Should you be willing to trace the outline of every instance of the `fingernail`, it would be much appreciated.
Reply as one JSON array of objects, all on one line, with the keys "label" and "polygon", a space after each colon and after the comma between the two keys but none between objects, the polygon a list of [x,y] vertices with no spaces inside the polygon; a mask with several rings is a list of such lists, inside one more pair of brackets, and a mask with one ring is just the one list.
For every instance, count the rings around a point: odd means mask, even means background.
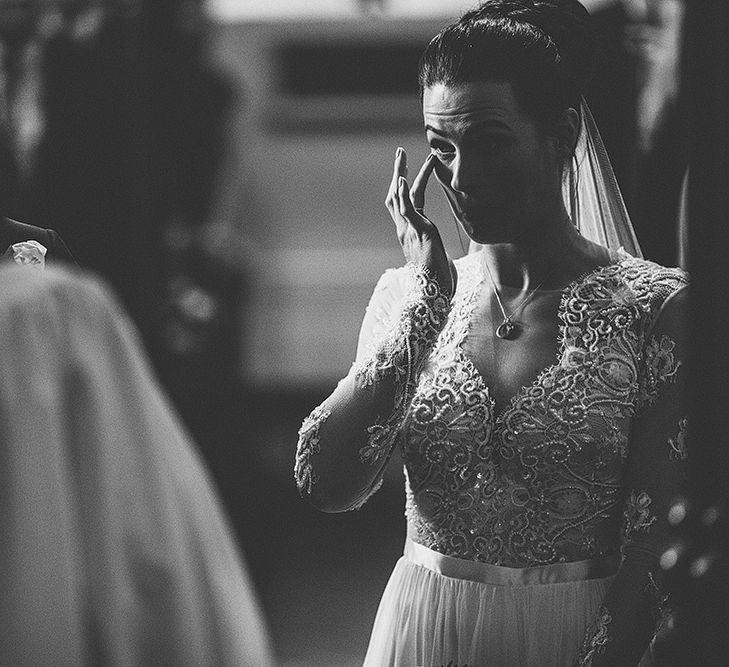
[{"label": "fingernail", "polygon": [[402,147],[398,147],[396,151],[396,158],[400,157],[400,156],[403,151]]}]

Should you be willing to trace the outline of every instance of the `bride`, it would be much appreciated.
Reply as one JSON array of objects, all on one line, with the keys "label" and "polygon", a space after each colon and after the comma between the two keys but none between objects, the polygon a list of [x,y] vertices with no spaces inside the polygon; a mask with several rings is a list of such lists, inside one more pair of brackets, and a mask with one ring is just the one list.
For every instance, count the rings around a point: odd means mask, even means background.
[{"label": "bride", "polygon": [[[576,0],[491,0],[441,31],[424,50],[419,73],[425,130],[430,154],[410,184],[405,152],[398,148],[387,203],[407,265],[385,272],[374,291],[362,325],[356,362],[347,376],[302,425],[294,472],[301,495],[327,513],[357,509],[380,487],[387,462],[397,448],[404,462],[408,533],[403,557],[398,561],[379,605],[365,664],[382,665],[650,665],[650,642],[668,608],[659,565],[670,502],[684,486],[686,422],[683,401],[685,343],[682,328],[687,276],[642,259],[598,133],[582,96],[594,57],[588,13]],[[447,256],[435,223],[426,216],[425,185],[433,175],[440,184],[455,217],[473,242],[473,252],[454,262]]]}]

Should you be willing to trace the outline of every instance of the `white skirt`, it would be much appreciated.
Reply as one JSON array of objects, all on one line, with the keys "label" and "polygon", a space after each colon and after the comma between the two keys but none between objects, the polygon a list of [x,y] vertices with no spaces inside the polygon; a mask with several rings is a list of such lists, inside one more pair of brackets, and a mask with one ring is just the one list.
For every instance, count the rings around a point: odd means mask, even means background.
[{"label": "white skirt", "polygon": [[[407,539],[404,555],[397,563],[384,592],[376,617],[364,665],[370,667],[563,667],[575,664],[587,628],[594,618],[617,569],[616,559],[608,558],[519,569],[492,565],[446,556]],[[648,667],[653,663],[647,653],[638,667]]]}]

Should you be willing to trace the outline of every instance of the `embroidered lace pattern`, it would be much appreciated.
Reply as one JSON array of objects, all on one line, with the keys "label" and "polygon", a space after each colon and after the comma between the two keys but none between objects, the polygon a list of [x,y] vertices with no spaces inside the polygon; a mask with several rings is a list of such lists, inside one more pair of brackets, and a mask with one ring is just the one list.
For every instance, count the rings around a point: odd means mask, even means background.
[{"label": "embroidered lace pattern", "polygon": [[648,582],[644,590],[651,603],[651,609],[652,617],[655,623],[655,629],[654,636],[658,633],[671,622],[673,615],[673,610],[670,603],[670,597],[661,584],[659,576],[650,570],[648,573]]},{"label": "embroidered lace pattern", "polygon": [[674,380],[680,364],[674,357],[673,350],[676,344],[665,335],[659,340],[652,336],[645,350],[645,373],[641,380],[641,404],[652,404],[659,394],[661,387],[668,381]]},{"label": "embroidered lace pattern", "polygon": [[594,657],[604,652],[607,643],[609,639],[608,630],[608,626],[612,621],[611,615],[605,606],[601,606],[598,614],[588,630],[581,650],[580,657],[577,663],[577,667],[591,667]]},{"label": "embroidered lace pattern", "polygon": [[679,431],[675,438],[669,438],[670,451],[669,456],[671,460],[684,461],[688,458],[687,439],[688,422],[687,418],[682,418],[679,422]]},{"label": "embroidered lace pattern", "polygon": [[[404,412],[411,399],[416,378],[420,371],[424,359],[434,343],[448,316],[450,309],[450,302],[424,268],[407,264],[408,284],[404,303],[398,317],[389,322],[382,322],[381,334],[372,341],[369,356],[352,370],[360,387],[369,388],[389,376],[393,377],[395,386],[394,409],[383,423],[369,426],[367,443],[359,452],[361,463],[384,466],[400,431]],[[318,480],[312,456],[320,452],[320,427],[332,412],[319,405],[304,421],[300,429],[294,473],[299,493],[309,495]],[[381,477],[373,483],[372,488],[349,509],[358,509],[382,486]]]},{"label": "embroidered lace pattern", "polygon": [[651,508],[652,500],[650,496],[644,491],[637,492],[632,490],[626,502],[624,513],[622,531],[622,544],[624,553],[624,547],[630,543],[636,533],[644,533],[648,531],[652,525],[656,522],[658,517],[653,513]]},{"label": "embroidered lace pattern", "polygon": [[555,363],[522,389],[498,417],[486,383],[461,347],[484,279],[477,253],[458,261],[459,280],[450,316],[423,366],[404,422],[403,451],[406,473],[406,513],[410,538],[430,548],[451,556],[513,567],[522,567],[589,558],[618,551],[622,476],[631,421],[641,403],[641,391],[654,398],[677,371],[669,338],[651,344],[647,372],[643,367],[645,342],[663,300],[686,281],[680,272],[630,257],[598,269],[574,282],[563,292],[560,307],[560,344]]},{"label": "embroidered lace pattern", "polygon": [[319,429],[326,419],[330,416],[331,412],[319,406],[305,419],[298,433],[299,438],[294,470],[295,482],[300,493],[310,494],[312,486],[318,479],[311,462],[311,456],[320,451],[319,438]]},{"label": "embroidered lace pattern", "polygon": [[375,464],[384,460],[390,453],[400,431],[405,411],[412,397],[416,379],[420,372],[424,360],[432,347],[448,316],[451,301],[441,291],[437,282],[429,276],[425,268],[409,264],[410,287],[398,321],[395,325],[376,346],[369,358],[355,369],[356,377],[363,387],[368,387],[391,375],[395,381],[394,409],[385,421],[368,427],[369,436],[366,446],[360,450],[360,458],[363,463]]}]

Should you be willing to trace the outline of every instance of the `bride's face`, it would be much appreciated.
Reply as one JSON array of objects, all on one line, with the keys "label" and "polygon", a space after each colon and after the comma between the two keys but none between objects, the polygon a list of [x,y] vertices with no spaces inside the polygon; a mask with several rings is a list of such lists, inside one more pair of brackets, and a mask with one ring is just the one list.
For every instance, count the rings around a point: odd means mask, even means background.
[{"label": "bride's face", "polygon": [[483,81],[451,85],[437,84],[423,91],[423,112],[427,138],[431,151],[436,157],[435,173],[445,192],[454,215],[471,239],[480,243],[501,243],[518,242],[527,235],[539,234],[539,226],[554,215],[558,216],[561,205],[561,177],[562,159],[556,136],[550,136],[523,110],[515,97],[511,84],[499,81]]}]

